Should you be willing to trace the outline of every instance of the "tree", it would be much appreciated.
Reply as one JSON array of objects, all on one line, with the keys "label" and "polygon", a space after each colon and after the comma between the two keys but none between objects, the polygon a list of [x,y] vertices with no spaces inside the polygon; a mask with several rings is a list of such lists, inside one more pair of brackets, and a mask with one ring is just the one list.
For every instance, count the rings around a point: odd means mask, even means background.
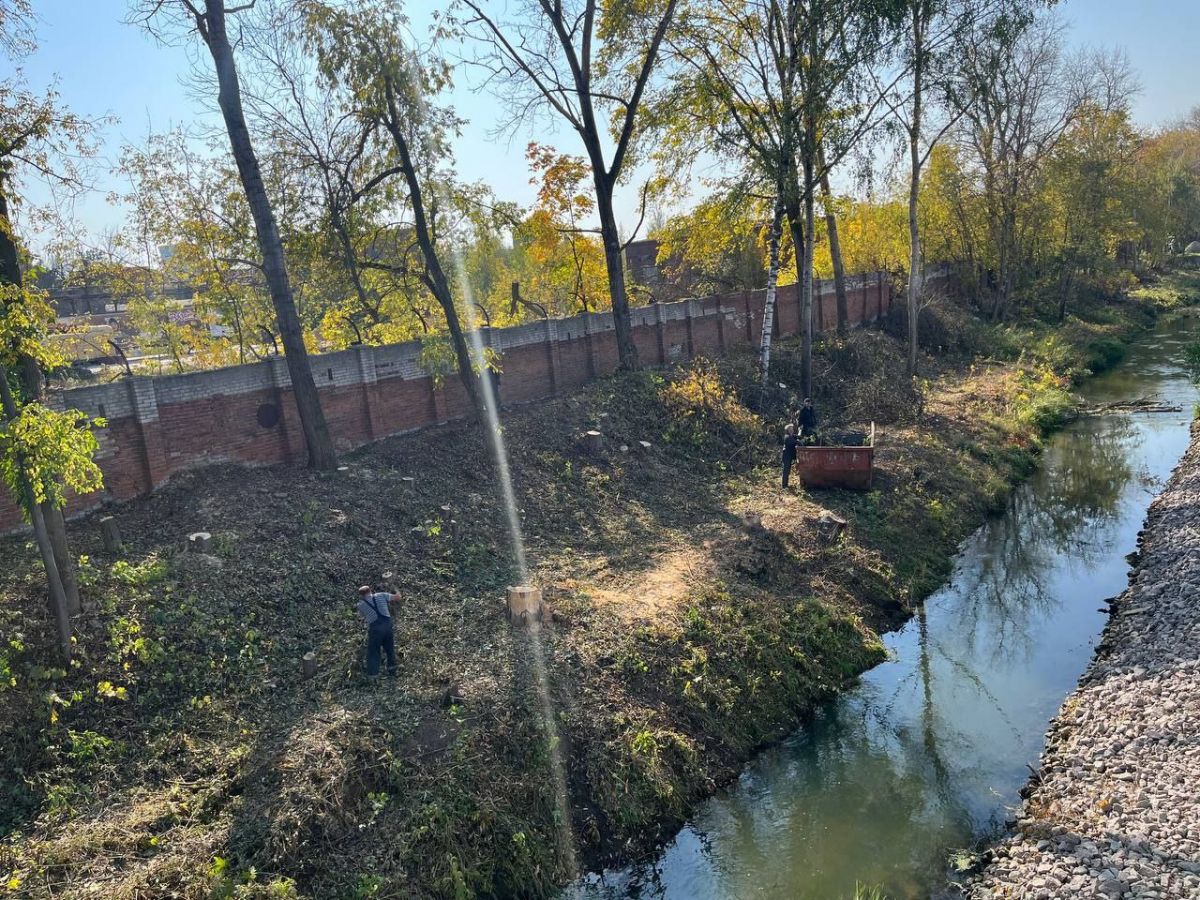
[{"label": "tree", "polygon": [[[815,225],[814,204],[817,186],[859,143],[878,123],[878,111],[883,99],[871,89],[870,68],[888,55],[903,8],[903,0],[809,0],[804,4],[800,40],[802,65],[798,101],[801,112],[800,155],[804,204],[804,231],[809,237],[804,250],[800,280],[804,326],[802,362],[803,389],[806,394],[812,390],[812,374],[814,234]],[[844,303],[838,319],[845,318]]]},{"label": "tree", "polygon": [[61,362],[45,343],[46,328],[55,318],[44,294],[8,280],[0,284],[0,409],[4,423],[0,429],[0,474],[32,525],[49,583],[51,608],[56,621],[59,650],[65,663],[71,660],[71,616],[78,611],[77,600],[72,604],[58,559],[67,552],[64,530],[61,547],[56,545],[46,511],[60,512],[66,501],[64,485],[83,495],[102,488],[102,473],[92,458],[99,447],[92,429],[106,424],[100,419],[92,420],[76,410],[54,411],[36,399],[18,400],[9,378],[19,368],[53,366]]},{"label": "tree", "polygon": [[[142,258],[142,267],[161,284],[186,284],[194,291],[193,308],[198,317],[227,330],[234,346],[228,348],[228,342],[209,342],[214,348],[213,359],[225,364],[246,362],[252,357],[259,357],[264,331],[274,340],[275,318],[265,284],[253,222],[237,173],[223,157],[198,152],[183,132],[175,131],[150,137],[145,146],[124,149],[119,171],[131,180],[131,189],[126,199],[132,210],[132,226],[123,243]],[[162,302],[141,291],[133,311],[157,315],[143,301]]]},{"label": "tree", "polygon": [[800,5],[783,0],[711,0],[689,11],[670,41],[671,56],[678,64],[667,87],[652,101],[653,118],[665,142],[660,154],[668,167],[677,167],[681,158],[689,161],[707,153],[731,164],[735,175],[727,194],[740,198],[750,194],[769,195],[772,211],[769,225],[767,295],[760,351],[760,372],[765,390],[770,361],[770,335],[773,331],[774,297],[779,274],[779,233],[784,215],[790,223],[799,274],[807,233],[800,215],[802,196],[797,170],[802,128],[798,97],[804,53],[800,45]]},{"label": "tree", "polygon": [[[73,557],[70,553],[60,504],[51,503],[52,494],[36,491],[36,477],[27,491],[22,459],[39,457],[46,448],[22,444],[22,437],[54,435],[54,431],[23,431],[15,429],[23,406],[40,410],[44,387],[41,353],[47,352],[35,337],[44,334],[43,307],[27,289],[11,210],[24,176],[33,174],[49,184],[74,190],[82,184],[75,161],[90,156],[93,124],[62,108],[53,89],[37,96],[26,89],[18,77],[0,82],[0,289],[3,293],[4,328],[11,340],[0,351],[9,353],[2,372],[5,417],[8,421],[14,492],[34,526],[50,589],[51,604],[59,626],[64,655],[69,656],[70,616],[79,611],[81,604]],[[24,0],[0,0],[0,49],[16,58],[33,50],[32,6]],[[10,371],[19,375],[20,396],[14,396],[6,377]]]},{"label": "tree", "polygon": [[423,264],[416,276],[437,301],[444,314],[460,378],[478,416],[484,414],[484,396],[458,314],[448,272],[441,255],[446,206],[454,206],[453,191],[441,191],[436,167],[449,156],[448,136],[459,124],[453,114],[430,105],[427,99],[448,84],[449,70],[436,57],[424,63],[403,38],[403,17],[392,3],[359,3],[345,7],[312,2],[307,5],[310,38],[314,44],[322,72],[331,89],[342,91],[349,101],[351,114],[376,128],[389,141],[393,164],[385,173],[401,178],[405,189],[405,203],[412,215],[412,230]]},{"label": "tree", "polygon": [[1141,235],[1134,215],[1137,187],[1133,170],[1141,139],[1132,126],[1126,109],[1107,110],[1090,103],[1084,105],[1049,162],[1048,192],[1056,226],[1047,237],[1054,248],[1058,271],[1058,321],[1063,323],[1081,274],[1097,275],[1116,264],[1119,249],[1127,243],[1137,244]]},{"label": "tree", "polygon": [[[652,233],[659,241],[658,262],[668,280],[679,282],[686,291],[698,295],[765,288],[767,281],[767,267],[763,250],[763,223],[769,220],[771,204],[759,197],[728,190],[718,190],[698,202],[692,209],[672,217]],[[782,284],[790,245],[785,235],[781,235],[781,263],[777,281]]]},{"label": "tree", "polygon": [[1152,263],[1160,263],[1172,252],[1182,251],[1192,241],[1200,238],[1200,107],[1189,118],[1144,140],[1139,148],[1137,169],[1140,186],[1136,193],[1137,206],[1136,217],[1144,232],[1141,248]]},{"label": "tree", "polygon": [[973,176],[981,188],[994,281],[990,314],[995,321],[1004,318],[1024,270],[1035,231],[1033,218],[1028,214],[1042,187],[1045,168],[1060,140],[1075,121],[1083,105],[1095,89],[1095,72],[1062,54],[1060,24],[1044,17],[1012,36],[1013,23],[1006,20],[975,24],[959,43],[959,70],[948,94],[952,109],[961,112],[964,127],[961,139],[970,152]]},{"label": "tree", "polygon": [[336,455],[311,369],[289,277],[278,227],[245,117],[238,74],[228,30],[228,16],[254,7],[254,1],[227,8],[224,0],[205,0],[202,7],[190,0],[146,0],[146,13],[142,21],[153,29],[157,17],[173,13],[183,16],[193,31],[201,37],[213,61],[218,89],[218,103],[230,142],[231,150],[254,222],[262,260],[263,270],[277,318],[293,392],[308,453],[308,466],[318,469],[333,469],[336,465]]},{"label": "tree", "polygon": [[[510,5],[511,18],[486,11],[482,0],[461,0],[468,12],[462,24],[481,50],[475,61],[489,71],[489,84],[514,111],[513,125],[541,113],[560,116],[579,134],[591,167],[620,363],[623,369],[637,368],[637,353],[633,340],[623,262],[623,248],[614,211],[614,190],[626,171],[637,141],[639,110],[676,9],[676,0],[650,0],[645,4],[601,3],[597,0],[521,0]],[[605,148],[608,122],[613,124],[611,153]]]},{"label": "tree", "polygon": [[521,247],[526,263],[528,292],[531,298],[545,300],[556,315],[571,315],[601,307],[600,298],[604,295],[605,262],[603,246],[587,234],[583,224],[595,211],[594,197],[587,187],[590,169],[582,157],[559,153],[549,146],[529,143],[526,154],[533,176],[530,182],[537,186],[537,203],[514,232],[514,243]]},{"label": "tree", "polygon": [[802,390],[807,394],[812,388],[814,208],[816,191],[877,121],[878,100],[866,97],[867,64],[884,55],[898,3],[883,0],[709,0],[690,9],[671,41],[673,55],[679,64],[670,89],[655,105],[658,120],[679,136],[667,146],[701,146],[734,161],[741,179],[754,190],[778,198],[790,228],[801,295],[802,351]]}]

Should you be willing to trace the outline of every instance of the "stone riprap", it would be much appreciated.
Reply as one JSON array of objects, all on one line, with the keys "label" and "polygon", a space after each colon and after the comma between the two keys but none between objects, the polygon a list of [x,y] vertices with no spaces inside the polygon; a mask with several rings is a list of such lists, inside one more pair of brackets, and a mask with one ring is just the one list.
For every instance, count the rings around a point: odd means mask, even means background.
[{"label": "stone riprap", "polygon": [[1192,444],[1165,490],[1150,508],[1133,579],[1118,601],[1094,660],[1075,692],[1067,699],[1048,733],[1040,769],[1019,812],[1014,834],[990,852],[983,872],[965,890],[969,898],[1200,898],[1200,431],[1194,425]]}]

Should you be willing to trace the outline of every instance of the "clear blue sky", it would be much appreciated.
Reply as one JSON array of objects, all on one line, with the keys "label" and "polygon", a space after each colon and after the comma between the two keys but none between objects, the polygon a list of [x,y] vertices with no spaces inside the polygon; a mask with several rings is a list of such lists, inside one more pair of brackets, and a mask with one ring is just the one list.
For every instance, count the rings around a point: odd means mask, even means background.
[{"label": "clear blue sky", "polygon": [[[190,55],[183,47],[161,47],[139,29],[121,22],[128,7],[126,0],[37,0],[39,49],[23,66],[30,85],[36,89],[57,80],[64,102],[80,114],[89,116],[114,115],[119,121],[103,131],[103,159],[115,162],[124,143],[140,143],[148,133],[215,117],[186,87]],[[1142,81],[1143,91],[1134,108],[1138,123],[1151,126],[1167,123],[1200,103],[1200,0],[1062,0],[1058,14],[1070,25],[1069,39],[1073,44],[1125,48]],[[452,97],[460,113],[471,122],[456,147],[459,171],[465,178],[486,180],[501,198],[527,203],[533,199],[524,158],[524,145],[533,137],[569,152],[581,152],[573,134],[563,131],[495,140],[489,133],[495,122],[496,101],[488,95],[476,95],[461,84]],[[83,227],[94,234],[121,224],[122,212],[105,201],[106,191],[124,189],[119,182],[101,173],[97,192],[77,203],[74,212]],[[622,222],[628,227],[636,221],[636,192],[628,189],[622,200]],[[423,0],[412,4],[413,19],[421,20],[436,4]],[[31,200],[44,199],[38,190]]]}]

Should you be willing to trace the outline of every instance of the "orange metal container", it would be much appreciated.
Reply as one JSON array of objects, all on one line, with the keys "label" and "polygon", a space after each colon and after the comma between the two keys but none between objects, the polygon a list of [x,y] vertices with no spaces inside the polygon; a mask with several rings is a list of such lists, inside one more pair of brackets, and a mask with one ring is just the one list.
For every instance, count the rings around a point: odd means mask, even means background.
[{"label": "orange metal container", "polygon": [[821,488],[837,488],[857,490],[867,490],[872,487],[875,428],[872,424],[868,446],[852,447],[824,446],[803,446],[798,448],[797,467],[803,483],[806,487]]}]

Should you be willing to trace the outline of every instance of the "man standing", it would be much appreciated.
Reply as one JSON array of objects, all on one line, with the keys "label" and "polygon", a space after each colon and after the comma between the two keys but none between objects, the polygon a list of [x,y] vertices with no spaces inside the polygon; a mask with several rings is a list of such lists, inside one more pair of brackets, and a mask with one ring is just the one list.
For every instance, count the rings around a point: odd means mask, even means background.
[{"label": "man standing", "polygon": [[372,592],[371,587],[363,585],[358,589],[359,599],[356,608],[367,624],[367,675],[369,680],[374,681],[379,677],[381,658],[381,652],[386,653],[389,676],[395,676],[397,672],[393,625],[389,603],[400,599],[400,595],[383,592]]},{"label": "man standing", "polygon": [[798,421],[800,432],[800,439],[802,443],[807,444],[814,443],[816,438],[817,418],[813,404],[810,398],[805,398],[798,417]]},{"label": "man standing", "polygon": [[789,479],[792,467],[797,455],[797,446],[798,442],[794,424],[788,424],[785,428],[784,442],[782,460],[782,488],[787,489],[789,485]]}]

